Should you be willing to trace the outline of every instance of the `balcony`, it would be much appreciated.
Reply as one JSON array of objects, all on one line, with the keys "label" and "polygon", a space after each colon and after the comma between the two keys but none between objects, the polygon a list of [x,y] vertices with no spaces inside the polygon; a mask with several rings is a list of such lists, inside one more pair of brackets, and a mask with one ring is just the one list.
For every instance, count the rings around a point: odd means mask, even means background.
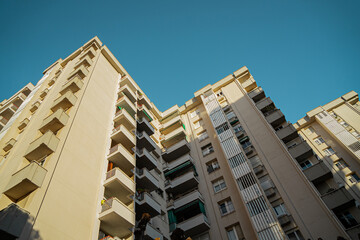
[{"label": "balcony", "polygon": [[197,200],[204,202],[204,200],[202,194],[197,190],[195,190],[175,200],[173,205],[175,209],[177,209],[189,203],[193,202]]},{"label": "balcony", "polygon": [[325,162],[319,162],[319,163],[312,166],[308,168],[303,171],[308,180],[312,182],[317,183],[322,182],[330,178],[332,178],[332,174],[330,170],[324,163]]},{"label": "balcony", "polygon": [[18,96],[18,97],[21,101],[25,101],[25,100],[27,97],[24,93],[20,93]]},{"label": "balcony", "polygon": [[358,225],[357,225],[353,227],[346,229],[347,234],[350,236],[350,239],[354,239],[358,238],[359,235],[358,235],[360,231],[360,224]]},{"label": "balcony", "polygon": [[89,49],[88,51],[84,52],[80,55],[80,58],[90,57],[88,58],[92,59],[94,58],[96,53],[95,52],[93,49]]},{"label": "balcony", "polygon": [[301,143],[294,146],[290,148],[289,147],[289,151],[292,157],[299,161],[301,161],[306,159],[313,155],[313,153],[311,148],[305,141],[301,142]]},{"label": "balcony", "polygon": [[210,229],[210,225],[207,218],[204,214],[201,213],[191,218],[177,224],[176,228],[180,228],[185,231],[185,235],[192,236],[193,236],[208,230]]},{"label": "balcony", "polygon": [[350,202],[354,201],[354,199],[348,191],[343,187],[336,189],[321,196],[328,208],[333,209],[343,205]]},{"label": "balcony", "polygon": [[20,130],[24,129],[28,124],[30,120],[27,118],[26,118],[20,122],[18,128]]},{"label": "balcony", "polygon": [[255,174],[257,175],[263,172],[264,170],[264,169],[263,165],[259,165],[253,168]]},{"label": "balcony", "polygon": [[136,133],[137,137],[137,148],[140,149],[145,148],[150,152],[156,149],[157,146],[153,140],[149,137],[145,131],[141,132],[138,132]]},{"label": "balcony", "polygon": [[144,240],[152,240],[154,239],[163,240],[163,236],[161,232],[153,227],[149,222],[146,226],[146,228],[144,234],[144,238],[145,236]]},{"label": "balcony", "polygon": [[24,157],[30,161],[35,160],[40,160],[44,157],[54,152],[59,142],[59,140],[52,131],[47,131],[45,134],[38,138],[30,144],[26,152]]},{"label": "balcony", "polygon": [[49,89],[45,88],[40,94],[40,98],[45,98],[49,91]]},{"label": "balcony", "polygon": [[119,126],[118,126],[112,130],[111,139],[115,141],[117,143],[121,143],[124,147],[128,149],[128,150],[134,147],[136,143],[135,137],[133,133],[128,130],[125,126],[121,125]]},{"label": "balcony", "polygon": [[126,111],[134,118],[134,117],[136,113],[136,109],[134,105],[129,99],[126,95],[124,95],[118,99],[117,102],[117,106],[121,108],[125,108]]},{"label": "balcony", "polygon": [[103,231],[120,238],[129,238],[132,234],[132,229],[135,224],[135,214],[133,210],[132,210],[119,200],[115,198],[109,198],[102,206],[102,210],[99,216],[100,223],[100,227]]},{"label": "balcony", "polygon": [[286,143],[296,138],[298,135],[296,130],[292,124],[290,124],[285,127],[276,131],[277,136],[285,143]]},{"label": "balcony", "polygon": [[153,191],[159,188],[159,182],[146,168],[140,169],[137,168],[136,171],[136,181],[137,187],[141,188],[145,188],[149,191]]},{"label": "balcony", "polygon": [[266,98],[264,98],[256,103],[256,107],[261,111],[272,108],[274,108],[274,104],[272,100],[268,97]]},{"label": "balcony", "polygon": [[74,67],[75,69],[81,67],[79,66],[84,66],[86,68],[90,67],[92,63],[92,61],[90,57],[91,56],[86,55],[77,62]]},{"label": "balcony", "polygon": [[170,181],[168,179],[165,183],[165,185],[166,191],[170,192],[174,192],[178,193],[185,192],[198,186],[199,182],[198,178],[197,177],[193,171],[190,171]]},{"label": "balcony", "polygon": [[273,197],[276,193],[274,188],[272,186],[271,188],[264,190],[264,192],[267,198]]},{"label": "balcony", "polygon": [[80,90],[84,84],[81,79],[77,76],[71,79],[63,85],[60,91],[60,94],[63,94],[67,92],[68,91],[72,91],[70,92],[74,93]]},{"label": "balcony", "polygon": [[150,217],[154,217],[160,214],[161,212],[161,205],[156,201],[153,198],[150,194],[146,192],[142,192],[142,193],[136,196],[136,218],[139,219],[143,213],[148,213],[152,216]]},{"label": "balcony", "polygon": [[116,126],[120,125],[124,125],[127,129],[135,129],[136,127],[136,122],[134,118],[124,109],[118,109],[116,113],[115,114],[114,120],[113,120]]},{"label": "balcony", "polygon": [[257,88],[252,91],[248,93],[248,95],[255,103],[264,98],[265,98],[265,93],[261,87],[259,87]]},{"label": "balcony", "polygon": [[141,169],[142,168],[146,168],[150,170],[151,170],[157,167],[157,161],[150,153],[146,148],[142,148],[144,149],[137,149],[136,152],[136,157],[137,167]]},{"label": "balcony", "polygon": [[165,175],[168,171],[173,169],[187,162],[190,162],[192,164],[195,162],[189,154],[186,154],[175,160],[165,164],[164,169],[164,171]]},{"label": "balcony", "polygon": [[155,130],[154,131],[154,127],[148,122],[146,118],[142,117],[144,118],[139,118],[137,121],[137,128],[139,132],[145,131],[149,136],[153,135]]},{"label": "balcony", "polygon": [[6,117],[0,116],[0,128],[4,127],[7,123],[8,121],[8,119],[4,118]]},{"label": "balcony", "polygon": [[287,215],[281,215],[283,216],[279,216],[278,219],[279,222],[281,226],[284,226],[290,223],[291,221],[290,217]]},{"label": "balcony", "polygon": [[54,112],[60,108],[63,108],[65,111],[71,107],[74,106],[77,100],[77,98],[71,91],[67,91],[67,92],[55,100],[54,101],[53,105],[51,108],[52,111]]},{"label": "balcony", "polygon": [[65,126],[69,118],[69,117],[62,108],[60,108],[55,112],[51,114],[51,115],[44,119],[44,120],[41,126],[40,127],[39,131],[44,134],[46,132],[50,130],[51,131],[55,133],[59,130]]},{"label": "balcony", "polygon": [[242,87],[248,92],[250,92],[252,90],[257,87],[256,81],[252,78],[254,77],[251,77],[249,78],[245,81],[242,83]]},{"label": "balcony", "polygon": [[88,73],[88,71],[85,66],[82,66],[76,69],[72,72],[69,75],[68,79],[70,79],[76,76],[80,78],[80,79],[84,79]]},{"label": "balcony", "polygon": [[173,145],[186,138],[186,133],[183,127],[180,127],[166,135],[161,135],[161,136],[160,140],[162,145],[166,148],[170,148]]},{"label": "balcony", "polygon": [[3,149],[5,152],[9,151],[12,147],[13,149],[13,147],[17,141],[13,138],[12,138],[7,142],[6,142],[4,147],[3,148]]},{"label": "balcony", "polygon": [[50,81],[49,79],[48,86],[50,86],[54,85],[55,82],[57,78],[55,77],[53,77]]},{"label": "balcony", "polygon": [[138,103],[138,110],[137,114],[138,118],[144,118],[149,119],[147,120],[151,122],[154,118],[152,114],[148,108],[144,105],[139,105]]},{"label": "balcony", "polygon": [[135,166],[135,159],[134,155],[129,152],[122,144],[118,144],[118,145],[113,146],[110,150],[108,157],[108,160],[114,163],[118,166],[121,166],[122,171],[123,171],[128,175],[133,175],[132,171]]},{"label": "balcony", "polygon": [[151,109],[152,108],[150,100],[144,95],[142,93],[138,98],[138,103],[142,105],[144,105],[149,109]]},{"label": "balcony", "polygon": [[28,194],[36,189],[41,187],[46,174],[47,170],[41,166],[36,162],[29,163],[30,164],[13,174],[10,180],[5,189],[4,194],[13,200],[17,200]]},{"label": "balcony", "polygon": [[172,119],[162,124],[160,129],[163,135],[164,133],[165,135],[173,131],[177,128],[181,127],[183,124],[183,123],[182,119],[180,115],[173,117]]},{"label": "balcony", "polygon": [[120,87],[122,87],[126,85],[134,92],[138,91],[137,90],[136,83],[127,75],[126,75],[121,78]]},{"label": "balcony", "polygon": [[134,194],[135,194],[135,184],[133,179],[131,178],[120,169],[118,168],[113,168],[113,169],[107,172],[106,175],[106,179],[104,183],[105,191],[106,195],[108,196],[112,196],[118,199],[122,202],[126,204],[130,204],[133,200],[130,196]]},{"label": "balcony", "polygon": [[136,94],[127,86],[129,85],[125,85],[123,86],[119,89],[119,93],[125,94],[132,103],[135,103],[137,99]]},{"label": "balcony", "polygon": [[162,156],[165,161],[170,161],[179,157],[189,152],[190,152],[190,146],[186,139],[183,139],[183,140],[170,147],[166,149],[166,151],[162,153]]},{"label": "balcony", "polygon": [[35,101],[31,106],[30,111],[33,113],[38,109],[41,103],[39,100]]},{"label": "balcony", "polygon": [[19,106],[13,103],[11,103],[9,109],[13,111],[14,113],[18,110]]},{"label": "balcony", "polygon": [[246,154],[248,156],[252,154],[253,152],[254,154],[255,148],[252,146],[254,145],[250,145],[244,148],[245,155]]},{"label": "balcony", "polygon": [[276,110],[265,113],[264,114],[265,117],[268,123],[272,125],[274,127],[276,127],[285,121],[285,117],[282,112],[278,109],[276,109]]},{"label": "balcony", "polygon": [[25,227],[29,220],[30,214],[26,211],[21,208],[16,204],[12,203],[0,211],[0,219],[3,221],[0,221],[0,232],[3,240],[4,239],[18,239],[21,235]]}]

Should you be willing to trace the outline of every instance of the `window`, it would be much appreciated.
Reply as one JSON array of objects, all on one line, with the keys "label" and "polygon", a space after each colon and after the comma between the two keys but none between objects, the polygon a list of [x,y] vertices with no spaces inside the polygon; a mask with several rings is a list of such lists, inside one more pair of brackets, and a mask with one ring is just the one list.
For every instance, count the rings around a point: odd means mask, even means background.
[{"label": "window", "polygon": [[227,122],[220,125],[221,126],[216,127],[216,130],[217,134],[220,134],[224,132],[229,129],[229,127],[227,123]]},{"label": "window", "polygon": [[332,112],[331,111],[330,116],[333,116],[331,117],[336,118],[337,117],[336,113]]},{"label": "window", "polygon": [[360,138],[360,134],[356,131],[355,131],[351,133],[354,137],[359,138]]},{"label": "window", "polygon": [[350,178],[349,177],[350,182],[355,183],[359,182],[360,181],[360,177],[355,173],[354,173],[349,176]]},{"label": "window", "polygon": [[227,236],[228,240],[238,240],[238,238],[235,227],[233,227],[231,228],[226,230],[227,232]]},{"label": "window", "polygon": [[345,126],[345,128],[349,126],[350,125],[345,122],[345,121],[341,121],[340,123],[344,128]]},{"label": "window", "polygon": [[244,149],[252,145],[250,141],[248,140],[240,143],[241,144],[243,149]]},{"label": "window", "polygon": [[261,165],[261,161],[258,155],[255,156],[250,158],[249,159],[249,160],[253,168],[259,166],[257,165]]},{"label": "window", "polygon": [[312,163],[308,160],[303,161],[305,162],[300,163],[301,168],[304,170],[312,166]]},{"label": "window", "polygon": [[191,112],[190,117],[191,115],[191,119],[192,118],[196,117],[199,113],[199,110],[194,110],[196,111]]},{"label": "window", "polygon": [[311,127],[310,127],[306,129],[306,133],[309,135],[313,133],[314,133],[314,129]]},{"label": "window", "polygon": [[328,148],[323,150],[326,155],[329,156],[333,155],[335,152],[331,147]]},{"label": "window", "polygon": [[194,128],[197,129],[201,126],[202,126],[203,121],[201,120],[198,121],[194,123]]},{"label": "window", "polygon": [[304,240],[303,236],[302,235],[299,230],[297,230],[293,232],[288,234],[287,235],[289,239],[290,240]]},{"label": "window", "polygon": [[344,211],[337,214],[336,215],[340,221],[346,229],[357,225],[358,223],[354,217],[348,211]]},{"label": "window", "polygon": [[224,179],[220,179],[215,181],[211,184],[213,184],[213,188],[215,193],[219,192],[225,189],[226,189],[226,185]]},{"label": "window", "polygon": [[232,112],[227,113],[226,116],[228,120],[229,120],[236,117],[237,116],[233,113],[235,112],[230,111]]},{"label": "window", "polygon": [[288,149],[290,149],[296,146],[298,144],[295,142],[291,142],[287,144]]},{"label": "window", "polygon": [[227,215],[228,214],[234,211],[234,208],[231,200],[230,199],[228,200],[223,201],[225,202],[218,203],[218,205],[220,210],[221,216]]},{"label": "window", "polygon": [[207,165],[207,169],[208,173],[210,173],[220,168],[218,161],[216,159],[212,161],[211,162],[206,164]]},{"label": "window", "polygon": [[206,156],[212,153],[213,152],[214,152],[213,146],[210,144],[212,143],[208,144],[201,148],[203,156]]},{"label": "window", "polygon": [[273,130],[277,131],[283,128],[283,126],[281,125]]},{"label": "window", "polygon": [[323,143],[325,143],[325,142],[322,137],[319,137],[314,139],[315,143],[317,143],[319,145]]},{"label": "window", "polygon": [[279,204],[281,205],[278,205],[274,207],[273,208],[275,212],[277,217],[279,217],[287,214],[286,210],[284,206],[284,204]]},{"label": "window", "polygon": [[243,131],[243,129],[241,125],[240,124],[236,124],[238,125],[233,126],[233,129],[235,133],[237,133],[241,131]]},{"label": "window", "polygon": [[208,135],[207,131],[205,131],[201,133],[198,135],[198,138],[200,142],[206,139],[207,137],[208,139]]},{"label": "window", "polygon": [[345,161],[341,159],[342,160],[337,161],[335,164],[340,170],[348,167],[348,165]]}]

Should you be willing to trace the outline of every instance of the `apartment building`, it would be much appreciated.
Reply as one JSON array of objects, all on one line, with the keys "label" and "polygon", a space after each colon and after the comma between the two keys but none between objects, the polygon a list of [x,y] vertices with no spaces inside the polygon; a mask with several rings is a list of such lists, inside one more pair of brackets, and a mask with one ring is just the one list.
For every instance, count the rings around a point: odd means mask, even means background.
[{"label": "apartment building", "polygon": [[[312,182],[320,196],[339,221],[350,236],[357,240],[359,232],[360,214],[359,210],[360,194],[359,190],[360,172],[359,163],[360,165],[360,106],[358,94],[352,91],[324,105],[307,112],[305,117],[299,120],[294,126],[303,140],[307,142],[315,154],[316,158],[312,158],[304,159],[300,166],[309,180]],[[314,179],[313,174],[322,172],[323,177],[320,179]]]},{"label": "apartment building", "polygon": [[[257,84],[247,68],[243,67],[212,85],[208,85],[194,93],[194,97],[180,107],[176,105],[161,113],[101,41],[96,36],[65,59],[60,59],[44,71],[42,79],[34,86],[28,85],[8,100],[2,103],[0,112],[13,110],[0,132],[0,220],[0,239],[133,239],[139,221],[144,213],[150,214],[151,218],[144,233],[145,239],[169,239],[173,231],[179,228],[195,240],[286,239],[335,239],[339,236],[347,238],[356,236],[360,231],[355,225],[349,230],[336,215],[332,206],[334,198],[321,195],[316,185],[332,176],[332,172],[313,171],[310,175],[302,167],[302,162],[307,159],[322,164],[305,141],[300,138],[294,126],[286,121],[285,117],[272,101]],[[26,96],[17,109],[8,109],[20,93]],[[349,195],[347,188],[342,188],[343,195]]]}]

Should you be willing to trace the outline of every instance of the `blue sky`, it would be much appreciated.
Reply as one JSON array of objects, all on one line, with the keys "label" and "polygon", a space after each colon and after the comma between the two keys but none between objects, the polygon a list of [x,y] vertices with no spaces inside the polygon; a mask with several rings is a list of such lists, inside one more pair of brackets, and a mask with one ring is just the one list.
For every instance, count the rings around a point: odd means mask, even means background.
[{"label": "blue sky", "polygon": [[104,0],[100,1],[14,1],[0,1],[0,62],[1,66],[0,79],[0,99],[8,98],[28,82],[36,83],[41,77],[42,71],[59,58],[64,58],[96,35],[102,40],[159,109],[163,111],[175,104],[182,105],[186,101],[193,97],[193,93],[209,83],[214,83],[243,66],[247,66],[258,83],[285,114],[288,120],[294,122],[305,115],[307,111],[324,104],[352,90],[360,91],[359,77],[360,61],[360,1],[210,1],[139,1]]}]

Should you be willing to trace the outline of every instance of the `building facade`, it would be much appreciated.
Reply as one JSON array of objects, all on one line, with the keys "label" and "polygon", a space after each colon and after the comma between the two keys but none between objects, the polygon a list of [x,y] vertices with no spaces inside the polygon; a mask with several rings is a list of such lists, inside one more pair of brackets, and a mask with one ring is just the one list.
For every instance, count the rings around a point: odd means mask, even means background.
[{"label": "building facade", "polygon": [[[151,218],[144,233],[146,239],[169,239],[176,227],[184,230],[186,235],[198,240],[283,239],[335,239],[339,236],[346,238],[354,237],[360,230],[354,225],[349,232],[328,203],[334,199],[322,196],[315,184],[332,175],[331,171],[308,174],[301,167],[306,159],[322,164],[305,141],[301,139],[293,125],[287,122],[283,114],[258,85],[247,69],[243,67],[212,85],[208,85],[194,93],[194,97],[180,107],[176,105],[161,113],[101,41],[96,36],[65,59],[60,59],[43,72],[44,76],[35,86],[29,84],[8,100],[1,103],[0,112],[2,127],[0,134],[0,220],[0,236],[15,239],[133,239],[138,223],[144,213],[150,214]],[[347,188],[342,188],[343,194],[349,195]]]},{"label": "building facade", "polygon": [[[300,165],[305,174],[315,187],[319,195],[340,222],[349,235],[356,239],[358,232],[358,225],[360,222],[359,208],[360,196],[359,188],[360,174],[360,114],[360,106],[358,94],[352,91],[329,103],[307,112],[306,116],[293,125],[300,135],[311,147],[317,158],[309,158],[304,160]],[[312,177],[315,172],[323,172],[323,177],[317,180]]]}]

